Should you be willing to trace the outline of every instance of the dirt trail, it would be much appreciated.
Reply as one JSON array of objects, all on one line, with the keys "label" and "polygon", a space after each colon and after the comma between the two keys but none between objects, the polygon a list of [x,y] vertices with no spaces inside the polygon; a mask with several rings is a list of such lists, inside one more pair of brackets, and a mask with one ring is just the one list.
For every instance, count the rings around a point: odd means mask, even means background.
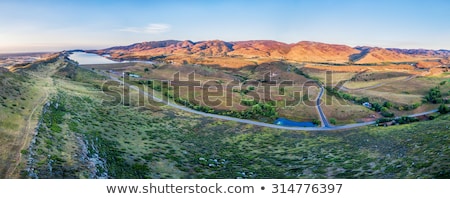
[{"label": "dirt trail", "polygon": [[39,88],[43,96],[36,100],[33,104],[31,112],[27,117],[24,125],[20,131],[19,135],[15,139],[12,144],[11,154],[9,156],[6,164],[2,166],[4,172],[0,178],[20,178],[20,169],[18,169],[24,161],[22,161],[22,150],[27,149],[34,135],[35,128],[37,124],[38,120],[33,118],[39,113],[43,106],[47,101],[48,97],[53,89],[53,79],[50,77],[59,70],[58,69],[62,67],[63,59],[61,58],[55,63],[49,64],[46,72],[41,74],[39,73],[34,74],[34,72],[27,71],[27,74],[34,76],[36,81],[40,82],[41,87]]},{"label": "dirt trail", "polygon": [[22,129],[21,132],[21,136],[17,137],[14,142],[14,146],[13,151],[19,152],[14,155],[16,156],[11,158],[12,160],[10,161],[12,165],[10,165],[8,170],[7,170],[5,178],[18,178],[20,173],[21,172],[17,172],[17,169],[21,162],[22,156],[22,155],[21,151],[27,149],[29,144],[31,140],[34,135],[34,127],[37,125],[32,125],[38,121],[32,119],[34,118],[35,114],[35,113],[40,111],[40,110],[46,102],[48,97],[48,93],[49,92],[45,91],[45,95],[42,97],[33,105],[34,107],[27,119],[26,124]]}]

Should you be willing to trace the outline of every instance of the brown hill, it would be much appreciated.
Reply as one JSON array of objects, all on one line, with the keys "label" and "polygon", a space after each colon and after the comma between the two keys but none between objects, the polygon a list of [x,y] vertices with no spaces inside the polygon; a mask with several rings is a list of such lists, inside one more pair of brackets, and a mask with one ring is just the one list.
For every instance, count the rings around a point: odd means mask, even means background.
[{"label": "brown hill", "polygon": [[416,56],[436,57],[446,57],[450,56],[450,50],[442,50],[444,49],[438,50],[419,49],[405,49],[391,48],[387,48],[387,50],[395,51],[395,52],[409,55]]},{"label": "brown hill", "polygon": [[192,46],[191,53],[203,56],[226,56],[228,52],[232,51],[232,44],[222,41],[218,40],[214,40],[212,41],[208,41],[198,42],[196,43]]},{"label": "brown hill", "polygon": [[233,46],[233,52],[227,54],[229,55],[240,56],[248,58],[262,57],[279,58],[285,58],[285,56],[290,50],[290,45],[280,42],[268,40],[253,40],[251,41],[246,41],[232,42]]},{"label": "brown hill", "polygon": [[[127,46],[121,46],[109,48],[101,50],[91,51],[100,54],[110,54],[112,58],[119,59],[149,59],[153,57],[162,57],[173,62],[183,63],[187,61],[189,63],[203,63],[207,60],[216,64],[225,66],[229,66],[229,63],[237,63],[237,61],[231,61],[231,59],[237,59],[241,58],[248,59],[262,58],[265,60],[274,60],[283,59],[304,62],[317,62],[346,63],[351,62],[359,64],[390,62],[404,62],[419,61],[425,58],[442,58],[450,54],[450,51],[444,50],[435,51],[418,49],[418,50],[374,48],[372,47],[357,47],[353,48],[345,45],[328,44],[324,43],[304,41],[293,44],[288,44],[280,42],[268,40],[259,40],[228,42],[218,40],[194,42],[190,41],[167,40],[165,41],[155,41],[138,43]],[[239,67],[251,59],[244,62],[239,62]],[[226,59],[227,63],[221,64]],[[217,58],[222,58],[219,60],[213,60]]]},{"label": "brown hill", "polygon": [[286,59],[297,61],[326,62],[348,62],[349,56],[360,52],[348,46],[305,41],[293,44],[288,44],[280,42],[267,40],[240,41],[234,42],[226,42],[218,40],[197,42],[187,41],[168,40],[166,41],[159,41],[138,43],[127,46],[121,46],[95,51],[100,54],[108,53],[114,58],[131,58],[148,57],[164,55],[192,55],[210,57],[228,57],[259,58]]},{"label": "brown hill", "polygon": [[361,51],[359,52],[361,53],[352,55],[352,61],[359,64],[375,63],[386,62],[404,62],[413,61],[417,60],[417,58],[412,56],[400,53],[395,51],[389,50],[383,48],[361,47],[360,47],[355,48]]},{"label": "brown hill", "polygon": [[443,61],[419,61],[418,63],[417,61],[416,67],[421,68],[429,68],[438,67],[442,65],[443,65]]},{"label": "brown hill", "polygon": [[96,53],[105,54],[105,53],[110,54],[112,58],[121,58],[157,56],[165,55],[180,54],[184,54],[189,55],[193,54],[201,56],[225,56],[227,52],[232,51],[232,44],[222,41],[218,40],[198,42],[196,43],[188,40],[184,41],[170,40],[164,41],[156,41],[139,43],[133,44],[129,46],[124,46],[114,47],[106,49],[96,51]]},{"label": "brown hill", "polygon": [[292,45],[289,52],[286,56],[287,59],[298,61],[324,62],[349,62],[349,56],[353,54],[359,53],[359,50],[351,48],[351,47],[343,45],[328,44],[313,42],[303,41]]}]

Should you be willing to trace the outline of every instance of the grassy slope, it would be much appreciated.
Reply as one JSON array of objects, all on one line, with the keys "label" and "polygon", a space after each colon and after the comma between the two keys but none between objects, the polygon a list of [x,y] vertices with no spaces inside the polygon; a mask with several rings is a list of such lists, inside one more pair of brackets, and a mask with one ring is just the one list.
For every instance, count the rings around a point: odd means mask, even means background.
[{"label": "grassy slope", "polygon": [[80,69],[70,69],[75,71],[76,77],[71,79],[55,78],[59,91],[52,99],[43,118],[36,141],[30,151],[34,160],[32,167],[36,170],[32,175],[42,178],[93,178],[100,177],[123,178],[450,178],[449,123],[449,115],[441,116],[434,120],[406,125],[389,127],[366,127],[339,132],[324,133],[283,131],[202,117],[164,107],[154,107],[116,106],[109,103],[102,103],[103,96],[98,89],[102,77],[98,77],[92,72]]},{"label": "grassy slope", "polygon": [[26,66],[27,70],[21,70],[14,73],[6,71],[0,72],[0,163],[0,178],[13,178],[18,177],[19,169],[24,168],[23,159],[23,154],[26,154],[26,149],[34,133],[34,129],[37,124],[40,113],[43,103],[45,103],[47,96],[53,85],[52,79],[48,75],[53,73],[58,68],[64,66],[65,62],[61,59],[57,59],[51,57],[48,59],[33,63]]},{"label": "grassy slope", "polygon": [[0,170],[0,177],[5,177],[9,175],[9,169],[17,162],[16,157],[20,152],[22,146],[22,142],[26,135],[23,131],[27,123],[27,117],[33,108],[33,101],[37,99],[32,95],[37,93],[32,88],[32,82],[27,81],[27,79],[17,74],[6,72],[0,72],[0,140],[0,162],[2,162]]}]

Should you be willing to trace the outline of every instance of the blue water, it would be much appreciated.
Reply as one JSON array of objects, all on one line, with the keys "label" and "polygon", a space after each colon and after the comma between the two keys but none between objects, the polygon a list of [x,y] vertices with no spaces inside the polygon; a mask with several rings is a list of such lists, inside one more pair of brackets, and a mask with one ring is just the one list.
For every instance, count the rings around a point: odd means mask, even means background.
[{"label": "blue water", "polygon": [[300,122],[294,121],[284,118],[278,118],[274,123],[274,124],[282,126],[299,127],[317,127],[311,122]]}]

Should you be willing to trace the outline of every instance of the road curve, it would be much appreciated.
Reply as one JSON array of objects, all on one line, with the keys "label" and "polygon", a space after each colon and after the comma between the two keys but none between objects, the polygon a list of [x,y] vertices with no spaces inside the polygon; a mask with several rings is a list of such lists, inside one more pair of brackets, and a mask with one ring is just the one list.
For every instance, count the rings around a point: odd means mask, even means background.
[{"label": "road curve", "polygon": [[[324,117],[324,127],[297,127],[283,126],[261,122],[244,119],[241,119],[222,115],[212,114],[194,110],[174,103],[165,101],[146,92],[142,90],[137,87],[124,82],[113,76],[102,72],[96,72],[102,75],[109,77],[112,80],[118,82],[127,86],[132,89],[137,91],[145,96],[150,97],[157,102],[161,102],[171,107],[191,113],[207,117],[231,121],[258,126],[266,127],[270,128],[288,130],[311,131],[329,131],[349,129],[359,127],[375,124],[375,121],[361,123],[351,124],[340,126],[330,126],[327,121],[325,116],[321,110],[320,106],[317,106],[322,119],[322,121]],[[409,115],[411,117],[429,114],[432,113],[437,112],[437,110],[432,110],[426,112]],[[320,99],[324,91],[323,87],[321,87],[321,91],[316,103],[320,105]]]},{"label": "road curve", "polygon": [[323,112],[323,111],[320,104],[321,104],[321,98],[324,92],[324,90],[323,86],[320,86],[321,91],[320,92],[318,98],[317,96],[316,104],[316,108],[319,114],[321,122],[321,126],[324,127],[328,128],[331,127],[324,113]]}]

